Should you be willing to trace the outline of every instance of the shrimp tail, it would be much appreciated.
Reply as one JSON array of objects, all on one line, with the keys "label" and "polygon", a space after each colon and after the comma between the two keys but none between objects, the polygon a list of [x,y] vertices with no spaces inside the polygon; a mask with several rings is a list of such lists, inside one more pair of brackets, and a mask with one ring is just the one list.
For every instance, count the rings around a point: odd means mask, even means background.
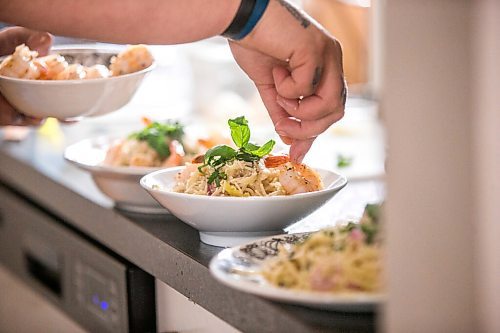
[{"label": "shrimp tail", "polygon": [[264,163],[267,168],[273,168],[278,167],[284,164],[289,162],[290,160],[288,155],[277,155],[275,156],[268,156],[264,159]]}]

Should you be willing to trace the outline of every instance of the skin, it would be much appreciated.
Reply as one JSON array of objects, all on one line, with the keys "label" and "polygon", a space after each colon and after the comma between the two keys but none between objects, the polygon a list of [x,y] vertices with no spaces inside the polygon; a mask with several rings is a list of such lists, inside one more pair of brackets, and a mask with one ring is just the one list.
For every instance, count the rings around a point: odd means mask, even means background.
[{"label": "skin", "polygon": [[[37,51],[42,56],[47,54],[52,44],[52,36],[45,32],[40,32],[20,27],[14,27],[0,30],[0,56],[11,54],[14,52],[16,46],[24,43],[31,49]],[[0,126],[12,125],[21,126],[33,126],[40,125],[44,120],[26,116],[18,112],[0,95]]]},{"label": "skin", "polygon": [[[346,91],[342,63],[342,53],[340,44],[320,26],[304,13],[284,0],[270,0],[268,7],[260,20],[250,34],[240,41],[229,41],[230,48],[236,61],[255,84],[274,124],[276,130],[285,143],[290,144],[290,157],[297,162],[301,162],[315,138],[343,116]],[[229,25],[239,6],[241,0],[142,0],[50,0],[0,0],[0,21],[23,26],[60,35],[90,39],[106,42],[136,44],[171,44],[184,43],[203,39],[221,34]]]}]

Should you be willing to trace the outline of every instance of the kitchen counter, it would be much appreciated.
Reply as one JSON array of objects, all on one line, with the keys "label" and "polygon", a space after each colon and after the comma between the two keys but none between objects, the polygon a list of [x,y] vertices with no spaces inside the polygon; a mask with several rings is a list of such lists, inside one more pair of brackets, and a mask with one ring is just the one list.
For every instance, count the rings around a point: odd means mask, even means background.
[{"label": "kitchen counter", "polygon": [[89,136],[89,127],[94,136],[100,131],[84,122],[64,127],[56,137],[33,130],[22,142],[0,141],[0,183],[17,192],[31,202],[61,219],[66,224],[106,247],[170,286],[232,326],[245,332],[370,332],[375,330],[377,313],[349,313],[313,310],[304,307],[280,304],[234,290],[219,283],[211,276],[208,267],[210,259],[222,249],[200,243],[197,231],[170,215],[148,215],[124,212],[114,209],[112,202],[98,191],[89,174],[65,162],[62,156],[65,146]]}]

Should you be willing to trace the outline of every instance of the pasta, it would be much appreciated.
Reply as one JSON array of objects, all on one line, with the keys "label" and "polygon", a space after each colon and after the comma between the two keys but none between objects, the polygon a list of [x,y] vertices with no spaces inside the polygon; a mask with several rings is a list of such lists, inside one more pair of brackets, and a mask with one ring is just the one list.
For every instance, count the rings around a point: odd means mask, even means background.
[{"label": "pasta", "polygon": [[262,274],[268,282],[278,287],[303,290],[340,293],[345,292],[376,292],[381,290],[381,252],[380,241],[377,235],[377,222],[366,213],[359,224],[351,223],[345,226],[325,230],[313,233],[302,242],[286,247],[280,245],[277,256],[265,262]]},{"label": "pasta", "polygon": [[249,142],[250,136],[250,131],[247,120],[243,117],[227,120],[236,149],[227,145],[218,145],[206,151],[204,155],[194,160],[199,163],[186,165],[185,169],[176,176],[177,183],[174,187],[173,191],[182,193],[215,196],[230,196],[237,197],[286,195],[317,191],[323,188],[323,184],[320,175],[314,170],[304,164],[291,162],[288,156],[273,156],[269,155],[275,144],[274,140],[270,140],[261,146]]},{"label": "pasta", "polygon": [[[186,168],[176,176],[177,182],[173,189],[176,192],[201,195],[242,197],[255,196],[271,196],[295,194],[320,190],[323,186],[320,176],[313,170],[303,164],[295,164],[288,162],[271,167],[266,167],[266,162],[260,161],[249,162],[235,159],[228,162],[218,169],[202,164],[186,164]],[[210,177],[215,174],[222,175],[218,183],[210,181]],[[271,156],[264,160],[276,158]]]},{"label": "pasta", "polygon": [[209,166],[202,167],[201,173],[198,167],[202,164],[191,164],[186,166],[186,171],[177,175],[177,183],[173,190],[177,192],[202,195],[223,196],[234,196],[238,197],[253,196],[265,196],[284,195],[285,191],[278,179],[279,174],[278,170],[269,169],[262,167],[259,163],[234,160],[223,166],[220,171],[226,175],[226,179],[221,180],[219,186],[208,183],[209,175],[213,173],[213,168]]},{"label": "pasta", "polygon": [[111,166],[124,167],[164,167],[181,166],[198,154],[203,153],[213,145],[219,142],[225,142],[223,137],[216,136],[206,137],[197,139],[193,136],[184,135],[184,126],[178,122],[168,120],[164,122],[154,122],[144,116],[143,121],[146,126],[139,131],[131,133],[126,137],[116,140],[108,147],[103,164]]},{"label": "pasta", "polygon": [[132,133],[126,138],[117,140],[108,148],[104,162],[105,165],[116,166],[151,167],[166,167],[183,165],[186,160],[186,154],[183,143],[184,135],[183,126],[176,122],[168,121],[164,123],[153,122],[145,118],[144,121],[146,125],[142,130]]}]

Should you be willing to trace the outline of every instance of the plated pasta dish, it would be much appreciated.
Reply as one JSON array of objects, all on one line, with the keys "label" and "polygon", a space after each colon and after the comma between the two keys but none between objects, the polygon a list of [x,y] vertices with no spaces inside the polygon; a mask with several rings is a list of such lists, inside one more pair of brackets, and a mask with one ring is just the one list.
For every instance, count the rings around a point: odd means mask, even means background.
[{"label": "plated pasta dish", "polygon": [[223,137],[201,137],[196,139],[188,137],[185,133],[184,125],[176,121],[168,120],[163,122],[153,121],[147,118],[143,118],[144,126],[141,130],[131,133],[126,137],[115,140],[109,147],[106,152],[106,156],[103,163],[104,165],[120,167],[171,167],[184,165],[187,161],[191,161],[197,155],[206,151],[217,143],[224,141]]},{"label": "plated pasta dish", "polygon": [[196,158],[190,163],[186,163],[186,167],[176,176],[175,192],[200,195],[237,197],[289,195],[317,191],[323,189],[323,183],[320,176],[316,171],[304,164],[294,163],[286,156],[274,156],[270,155],[275,143],[272,139],[260,146],[249,142],[250,134],[247,120],[242,116],[228,121],[231,131],[231,136],[237,148],[226,145],[219,145],[210,149],[203,155]]},{"label": "plated pasta dish", "polygon": [[382,268],[381,242],[378,223],[379,205],[368,205],[360,223],[350,223],[346,225],[313,233],[295,244],[279,245],[278,255],[264,262],[261,274],[272,285],[282,288],[301,290],[336,293],[363,292],[379,292],[383,288],[381,280]]}]

